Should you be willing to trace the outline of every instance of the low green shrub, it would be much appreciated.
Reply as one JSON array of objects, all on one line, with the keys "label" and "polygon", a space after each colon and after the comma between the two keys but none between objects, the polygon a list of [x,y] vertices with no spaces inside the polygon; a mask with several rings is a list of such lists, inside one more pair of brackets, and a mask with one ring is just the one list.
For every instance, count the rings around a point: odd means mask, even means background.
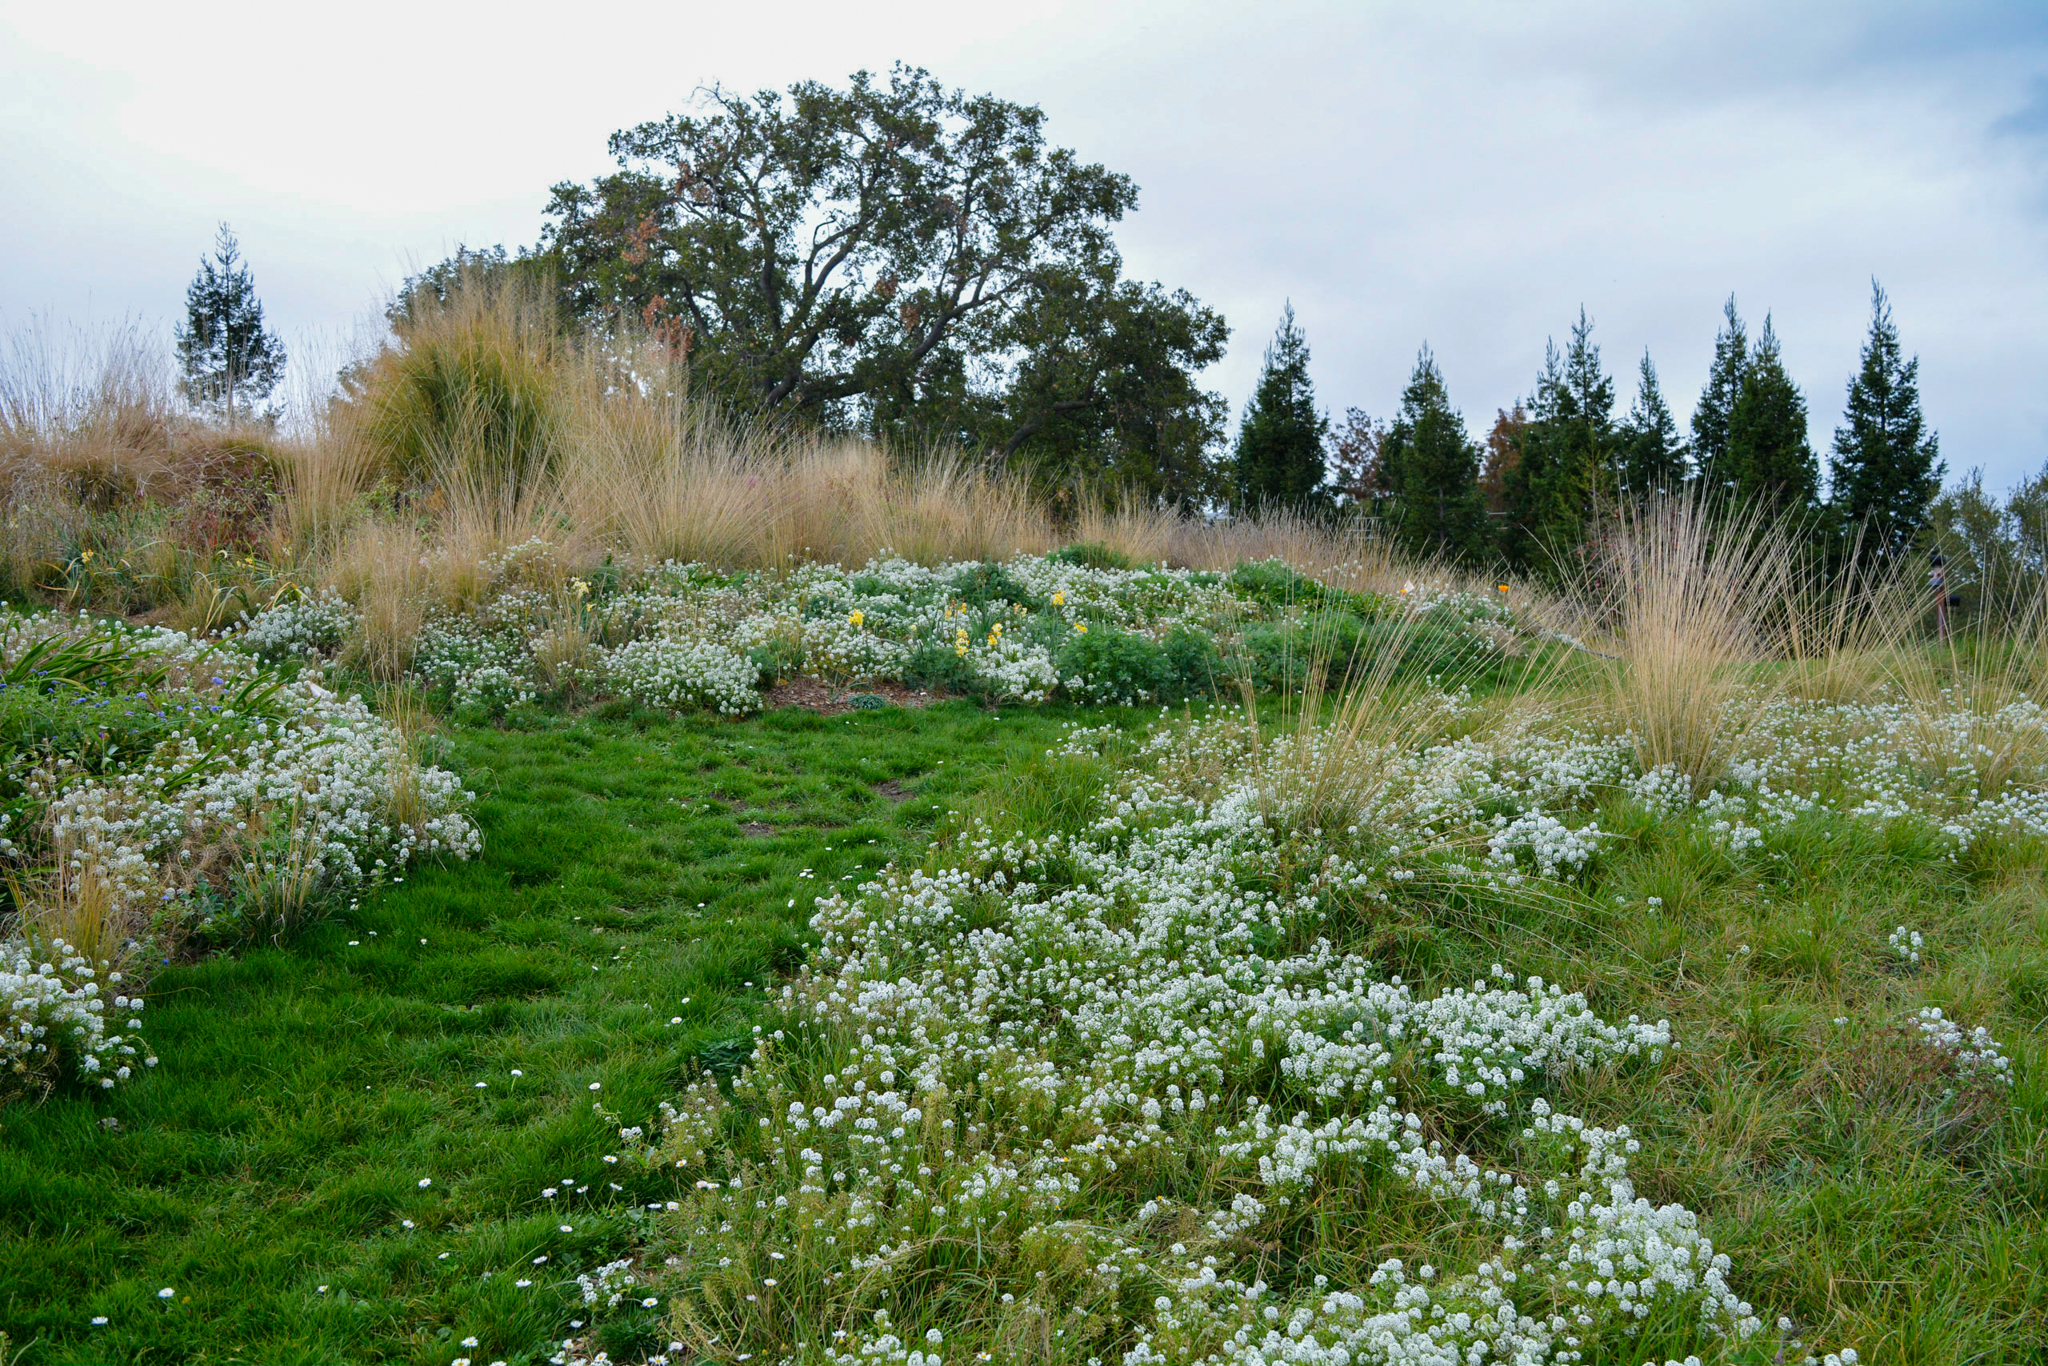
[{"label": "low green shrub", "polygon": [[1071,565],[1101,570],[1129,570],[1134,566],[1128,556],[1100,542],[1075,542],[1053,552],[1048,558]]}]

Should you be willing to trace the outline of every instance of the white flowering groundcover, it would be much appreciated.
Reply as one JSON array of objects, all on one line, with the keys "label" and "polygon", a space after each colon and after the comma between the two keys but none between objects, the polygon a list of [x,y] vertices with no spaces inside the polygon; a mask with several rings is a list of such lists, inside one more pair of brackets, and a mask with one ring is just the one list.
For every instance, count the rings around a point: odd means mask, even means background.
[{"label": "white flowering groundcover", "polygon": [[[195,936],[221,941],[284,923],[432,855],[470,856],[480,838],[465,810],[470,798],[453,774],[417,760],[405,738],[357,697],[342,697],[319,685],[317,670],[286,677],[246,653],[170,631],[47,613],[0,618],[0,866],[20,899],[0,931],[0,1064],[16,1086],[78,1078],[107,1086],[126,1078],[134,1041],[109,1031],[138,1028],[141,1003],[118,970],[166,957]],[[70,917],[98,927],[99,945],[71,944],[49,926]]]},{"label": "white flowering groundcover", "polygon": [[[1487,979],[1424,996],[1352,948],[1404,899],[1537,896],[1593,872],[1607,838],[1590,814],[1600,801],[1631,801],[1743,860],[1800,819],[1920,820],[1964,851],[1977,831],[2011,831],[2025,802],[1960,775],[1910,790],[1897,771],[1927,758],[1903,741],[1828,749],[1827,771],[1785,758],[1788,732],[1825,737],[1885,730],[1887,711],[1784,701],[1734,778],[1702,794],[1678,774],[1638,772],[1627,737],[1577,731],[1535,715],[1368,763],[1344,829],[1318,829],[1302,816],[1299,749],[1260,746],[1231,721],[1175,724],[1117,763],[1086,827],[1070,835],[963,829],[925,861],[818,904],[820,947],[729,1087],[707,1074],[646,1131],[621,1130],[645,1163],[695,1180],[649,1242],[646,1275],[671,1305],[678,1359],[907,1364],[1023,1359],[1140,1364],[1856,1361],[1853,1349],[1811,1354],[1740,1298],[1741,1268],[1713,1248],[1691,1210],[1641,1198],[1627,1172],[1639,1140],[1559,1108],[1573,1076],[1598,1071],[1647,1088],[1684,1033],[1669,1020],[1602,1019],[1579,992],[1495,965]],[[2009,1087],[2010,1063],[1996,1040],[1928,1007],[1907,1022],[1958,1083]],[[1103,736],[1079,731],[1069,749],[1084,764]],[[1356,1261],[1372,1245],[1422,1251]]]},{"label": "white flowering groundcover", "polygon": [[[745,715],[760,708],[762,686],[796,676],[841,685],[901,681],[1008,702],[1139,703],[1210,694],[1247,676],[1264,685],[1288,682],[1312,654],[1366,655],[1398,634],[1409,649],[1427,643],[1425,665],[1469,672],[1523,650],[1531,640],[1503,605],[1469,594],[1411,588],[1390,595],[1338,592],[1273,561],[1248,565],[1230,574],[1155,568],[1112,568],[1054,555],[928,567],[888,555],[855,569],[806,562],[780,574],[719,575],[700,565],[675,563],[571,577],[548,544],[533,541],[488,562],[489,590],[471,609],[433,612],[417,644],[411,670],[460,717],[493,717],[545,695],[614,695],[665,708]],[[329,592],[288,598],[243,623],[243,641],[270,657],[332,657],[356,624],[351,606]],[[1428,633],[1408,628],[1426,618]]]}]

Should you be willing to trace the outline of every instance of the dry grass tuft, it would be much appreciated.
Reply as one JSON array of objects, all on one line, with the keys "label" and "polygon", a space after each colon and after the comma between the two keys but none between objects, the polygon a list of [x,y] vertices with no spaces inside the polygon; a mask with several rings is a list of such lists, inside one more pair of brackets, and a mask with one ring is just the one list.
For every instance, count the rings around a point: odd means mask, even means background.
[{"label": "dry grass tuft", "polygon": [[1621,510],[1580,588],[1595,624],[1611,631],[1619,656],[1605,672],[1606,698],[1615,721],[1633,735],[1638,759],[1645,771],[1668,765],[1702,785],[1719,779],[1755,720],[1761,694],[1773,687],[1758,668],[1772,654],[1771,623],[1790,599],[1796,561],[1786,532],[1754,511],[1729,513],[1707,499],[1687,494]]},{"label": "dry grass tuft", "polygon": [[477,486],[507,486],[515,498],[545,481],[558,451],[558,420],[563,379],[574,361],[574,350],[559,331],[552,306],[540,285],[471,273],[440,301],[424,300],[394,328],[396,338],[363,367],[331,414],[337,436],[374,455],[381,474],[400,484],[435,486],[457,468]]},{"label": "dry grass tuft", "polygon": [[1256,692],[1249,676],[1240,678],[1248,741],[1261,756],[1261,802],[1267,819],[1279,828],[1335,830],[1370,825],[1396,796],[1421,746],[1470,730],[1476,717],[1459,706],[1450,695],[1478,661],[1453,661],[1424,678],[1422,671],[1401,668],[1407,645],[1422,631],[1417,618],[1408,618],[1367,658],[1353,658],[1334,667],[1329,638],[1311,639],[1301,692],[1282,690],[1274,700],[1272,721],[1262,721]]},{"label": "dry grass tuft", "polygon": [[438,595],[425,539],[415,526],[388,520],[367,520],[352,527],[336,550],[327,572],[330,583],[356,606],[362,620],[344,648],[344,658],[380,682],[397,682],[410,664],[418,633]]},{"label": "dry grass tuft", "polygon": [[116,889],[89,860],[73,861],[73,851],[59,848],[50,870],[26,882],[10,874],[6,881],[19,917],[19,928],[31,942],[46,946],[59,939],[90,961],[120,967],[131,957],[139,936],[148,928],[125,910]]}]

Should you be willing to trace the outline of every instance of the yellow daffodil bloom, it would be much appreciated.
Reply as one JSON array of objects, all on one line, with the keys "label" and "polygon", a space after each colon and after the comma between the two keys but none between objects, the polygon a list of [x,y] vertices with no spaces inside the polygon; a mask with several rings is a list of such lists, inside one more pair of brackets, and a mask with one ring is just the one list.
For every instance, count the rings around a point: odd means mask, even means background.
[{"label": "yellow daffodil bloom", "polygon": [[856,609],[849,614],[849,623],[856,628],[862,627],[864,623],[864,613],[860,610]]}]

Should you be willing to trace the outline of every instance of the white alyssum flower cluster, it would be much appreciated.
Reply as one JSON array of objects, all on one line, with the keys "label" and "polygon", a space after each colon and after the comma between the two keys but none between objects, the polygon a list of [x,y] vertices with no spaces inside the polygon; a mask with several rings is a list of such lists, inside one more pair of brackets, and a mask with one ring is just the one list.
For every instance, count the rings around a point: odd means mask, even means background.
[{"label": "white alyssum flower cluster", "polygon": [[1763,703],[1729,779],[1747,804],[1729,809],[1767,831],[1789,823],[1808,810],[1826,810],[1874,821],[1912,820],[1926,823],[1961,853],[1991,835],[2048,836],[2048,768],[2041,763],[2048,712],[2028,698],[1988,707],[1956,692],[1928,702],[1896,697],[1852,704],[1783,697]]},{"label": "white alyssum flower cluster", "polygon": [[1998,1042],[1984,1025],[1973,1027],[1966,1036],[1959,1023],[1948,1017],[1940,1007],[1925,1007],[1918,1011],[1912,1020],[1925,1044],[1944,1052],[1956,1062],[1958,1076],[1966,1080],[1981,1076],[1995,1083],[2008,1086],[2012,1084],[2010,1059],[2004,1055]]},{"label": "white alyssum flower cluster", "polygon": [[[999,1317],[1076,1334],[1111,1323],[1125,1363],[1567,1361],[1620,1351],[1644,1322],[1689,1322],[1702,1341],[1752,1335],[1760,1325],[1690,1210],[1640,1198],[1626,1174],[1635,1139],[1555,1110],[1551,1084],[1589,1066],[1653,1066],[1675,1045],[1668,1022],[1602,1020],[1579,993],[1495,966],[1489,979],[1425,998],[1329,937],[1329,924],[1402,890],[1400,871],[1486,845],[1481,806],[1509,794],[1570,792],[1610,769],[1605,749],[1555,746],[1509,774],[1470,740],[1416,752],[1357,832],[1306,831],[1277,817],[1264,760],[1249,751],[1221,783],[1181,779],[1235,737],[1216,726],[1161,732],[1079,835],[1005,840],[971,829],[939,859],[818,902],[820,949],[726,1096],[707,1078],[665,1111],[647,1161],[701,1171],[694,1194],[668,1222],[679,1256],[665,1279],[725,1354],[789,1339],[792,1285],[830,1301],[839,1330],[821,1322],[787,1362],[905,1361],[930,1347],[873,1312],[899,1287],[938,1273],[945,1248],[978,1247]],[[1260,1276],[1261,1249],[1300,1235],[1300,1208],[1342,1227],[1351,1204],[1399,1207],[1475,1252],[1450,1269],[1390,1259],[1361,1284],[1278,1290]],[[1568,874],[1578,846],[1551,838],[1547,866]]]},{"label": "white alyssum flower cluster", "polygon": [[126,773],[94,777],[56,774],[48,811],[52,845],[65,851],[76,875],[90,870],[121,903],[173,900],[192,891],[192,851],[222,845],[238,849],[244,872],[261,876],[265,837],[280,839],[314,884],[329,891],[380,881],[418,858],[440,855],[468,858],[480,848],[480,835],[464,809],[471,799],[454,773],[415,761],[405,738],[357,697],[341,697],[303,676],[283,688],[277,717],[255,720],[243,745],[210,758],[191,737],[173,738]]},{"label": "white alyssum flower cluster", "polygon": [[[236,915],[245,899],[276,889],[294,911],[313,897],[381,881],[420,857],[445,854],[465,859],[479,848],[479,833],[465,810],[471,798],[454,774],[419,761],[404,736],[355,697],[342,697],[320,686],[309,671],[287,680],[248,653],[220,648],[171,630],[120,626],[49,612],[8,621],[0,641],[0,666],[12,666],[31,649],[69,641],[89,646],[97,662],[85,680],[39,693],[39,706],[76,706],[82,718],[103,718],[99,752],[88,765],[77,754],[11,750],[5,778],[33,819],[4,852],[17,873],[59,900],[87,902],[151,952],[175,943],[206,907]],[[55,1057],[50,1030],[58,1021],[81,1043],[69,1052],[88,1073],[128,1043],[95,1033],[88,1019],[108,970],[67,949],[38,947],[27,925],[0,942],[12,1039],[29,1039],[10,1061]]]},{"label": "white alyssum flower cluster", "polygon": [[361,615],[331,587],[314,593],[303,590],[285,595],[253,615],[243,613],[231,635],[242,647],[264,659],[278,661],[293,657],[316,658],[332,655],[356,627]]},{"label": "white alyssum flower cluster", "polygon": [[123,974],[89,960],[60,939],[52,941],[43,955],[21,940],[0,943],[0,1072],[7,1074],[0,1086],[30,1084],[68,1070],[72,1078],[110,1089],[133,1076],[133,1058],[152,1068],[159,1060],[148,1053],[139,1035],[144,999],[123,989]]},{"label": "white alyssum flower cluster", "polygon": [[701,707],[732,716],[743,716],[759,708],[759,668],[748,656],[710,639],[666,635],[632,641],[602,654],[600,669],[607,682],[622,695],[653,705],[677,709]]}]

